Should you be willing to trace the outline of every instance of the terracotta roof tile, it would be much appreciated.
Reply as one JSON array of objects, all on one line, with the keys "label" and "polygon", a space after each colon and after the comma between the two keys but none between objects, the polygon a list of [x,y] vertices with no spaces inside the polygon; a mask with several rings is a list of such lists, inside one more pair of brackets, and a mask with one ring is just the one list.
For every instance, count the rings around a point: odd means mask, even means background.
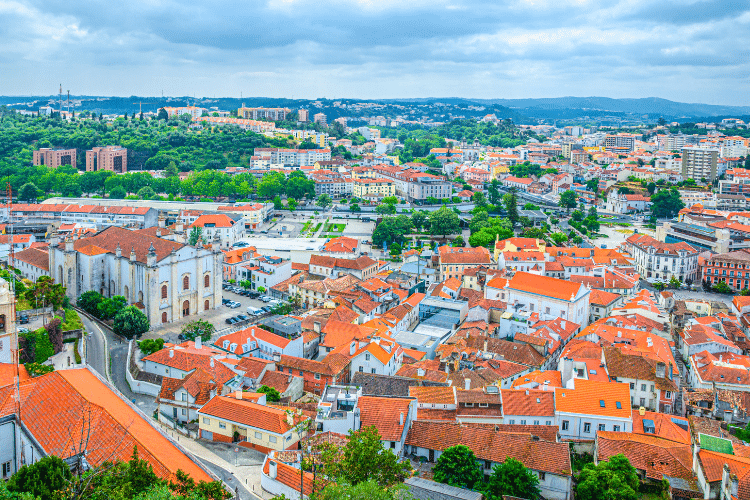
[{"label": "terracotta roof tile", "polygon": [[362,396],[358,399],[357,406],[360,411],[360,417],[361,427],[375,426],[378,430],[383,441],[400,441],[406,424],[409,417],[409,410],[411,405],[416,403],[413,399],[401,398],[394,398],[370,396]]}]

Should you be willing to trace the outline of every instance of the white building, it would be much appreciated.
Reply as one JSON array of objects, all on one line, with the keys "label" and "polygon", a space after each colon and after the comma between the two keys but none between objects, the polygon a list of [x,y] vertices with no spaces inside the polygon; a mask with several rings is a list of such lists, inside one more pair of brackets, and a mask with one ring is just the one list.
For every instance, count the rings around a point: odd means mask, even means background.
[{"label": "white building", "polygon": [[395,375],[402,366],[403,358],[403,349],[397,343],[376,337],[371,340],[365,341],[351,341],[349,348],[349,356],[351,360],[351,377],[357,372],[391,376]]},{"label": "white building", "polygon": [[204,242],[210,242],[217,238],[222,248],[227,249],[231,247],[241,238],[244,233],[244,226],[225,214],[201,214],[188,228],[188,233],[195,228],[199,228],[201,232],[201,237]]},{"label": "white building", "polygon": [[638,272],[641,276],[649,281],[668,281],[674,277],[681,282],[697,280],[698,250],[684,242],[670,243],[661,242],[646,234],[634,234],[627,238],[623,246],[630,254]]},{"label": "white building", "polygon": [[624,383],[603,382],[581,379],[572,379],[575,388],[555,388],[556,425],[558,425],[561,439],[593,441],[598,431],[633,432],[633,427],[629,385]]},{"label": "white building", "polygon": [[538,313],[541,321],[552,320],[558,318],[569,320],[583,327],[589,324],[590,290],[582,284],[523,272],[516,272],[506,285],[508,307],[518,311],[523,309],[530,313]]},{"label": "white building", "polygon": [[85,291],[96,291],[108,298],[117,295],[125,296],[128,305],[136,305],[144,311],[152,326],[177,320],[189,316],[200,315],[221,305],[222,292],[221,281],[223,256],[216,244],[214,248],[201,246],[194,247],[159,238],[141,230],[132,230],[111,226],[95,234],[74,241],[70,238],[59,244],[56,237],[51,238],[49,249],[49,264],[50,274],[56,282],[65,285],[68,297],[74,301]]}]

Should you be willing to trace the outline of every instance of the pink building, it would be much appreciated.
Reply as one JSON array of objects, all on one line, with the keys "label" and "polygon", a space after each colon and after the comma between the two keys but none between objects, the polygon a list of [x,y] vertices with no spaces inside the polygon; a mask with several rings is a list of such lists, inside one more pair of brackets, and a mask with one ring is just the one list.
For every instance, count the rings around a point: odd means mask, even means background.
[{"label": "pink building", "polygon": [[108,170],[117,173],[125,173],[127,170],[127,149],[120,146],[107,146],[105,147],[94,147],[93,149],[86,151],[86,171],[91,172],[101,170]]}]

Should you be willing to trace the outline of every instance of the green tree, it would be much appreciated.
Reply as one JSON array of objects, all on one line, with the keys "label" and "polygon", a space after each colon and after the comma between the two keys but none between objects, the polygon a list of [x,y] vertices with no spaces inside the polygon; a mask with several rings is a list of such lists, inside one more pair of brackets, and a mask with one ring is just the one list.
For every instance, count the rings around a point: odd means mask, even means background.
[{"label": "green tree", "polygon": [[486,208],[488,204],[487,200],[485,196],[482,192],[477,192],[473,194],[472,199],[476,207],[485,208]]},{"label": "green tree", "polygon": [[351,212],[361,212],[361,210],[360,206],[356,203],[351,203],[349,206]]},{"label": "green tree", "polygon": [[191,230],[189,234],[189,243],[191,246],[195,246],[202,235],[202,228],[197,226],[196,226],[191,229]]},{"label": "green tree", "polygon": [[207,321],[198,319],[191,321],[182,328],[181,332],[185,339],[192,341],[196,339],[194,338],[200,337],[203,342],[209,342],[216,329],[213,324]]},{"label": "green tree", "polygon": [[373,234],[372,241],[375,246],[382,248],[384,243],[391,244],[395,242],[401,244],[404,240],[404,235],[408,234],[412,228],[411,218],[403,214],[395,217],[384,217],[374,230]]},{"label": "green tree", "polygon": [[389,205],[394,205],[398,203],[398,198],[395,196],[389,196],[382,198],[382,203]]},{"label": "green tree", "polygon": [[499,183],[498,179],[493,179],[488,188],[488,192],[489,202],[493,205],[498,205],[501,199],[499,191]]},{"label": "green tree", "polygon": [[514,233],[509,220],[504,218],[497,217],[495,218],[489,218],[482,226],[479,230],[470,235],[469,242],[470,246],[474,247],[483,246],[494,250],[495,241],[502,240],[512,237]]},{"label": "green tree", "polygon": [[684,206],[679,193],[674,187],[670,189],[663,189],[656,193],[651,198],[651,210],[653,215],[658,218],[670,218],[675,216]]},{"label": "green tree", "polygon": [[454,247],[464,247],[465,243],[464,239],[462,235],[459,235],[453,240],[452,245]]},{"label": "green tree", "polygon": [[163,108],[160,108],[157,115],[157,119],[167,121],[169,118],[168,112]]},{"label": "green tree", "polygon": [[540,210],[539,206],[529,202],[528,202],[524,205],[523,210]]},{"label": "green tree", "polygon": [[287,203],[287,205],[290,211],[295,211],[298,206],[298,201],[294,198],[288,198]]},{"label": "green tree", "polygon": [[649,182],[646,187],[649,194],[653,195],[656,189],[656,184],[653,182]]},{"label": "green tree", "polygon": [[275,195],[273,199],[274,209],[276,210],[280,210],[284,207],[283,206],[281,199],[279,195]]},{"label": "green tree", "polygon": [[262,385],[256,392],[266,394],[266,398],[267,402],[278,402],[281,400],[281,396],[278,390],[274,388],[270,387],[266,385]]},{"label": "green tree", "polygon": [[137,338],[147,331],[150,327],[149,321],[147,317],[141,310],[134,306],[127,306],[116,314],[113,321],[113,332],[128,339]]},{"label": "green tree", "polygon": [[113,319],[120,311],[124,309],[127,304],[127,299],[123,296],[117,295],[110,298],[103,298],[101,302],[97,306],[97,318],[107,321],[105,320]]},{"label": "green tree", "polygon": [[56,500],[60,497],[59,493],[66,490],[72,478],[69,466],[61,459],[55,456],[47,456],[32,464],[23,466],[8,480],[7,487],[8,491],[16,493],[30,493],[31,498],[43,500]]},{"label": "green tree", "polygon": [[712,287],[712,291],[716,293],[725,294],[729,294],[733,293],[733,292],[732,288],[727,285],[725,281],[721,281]]},{"label": "green tree", "polygon": [[411,216],[411,220],[413,225],[417,230],[421,230],[426,224],[428,220],[428,215],[426,211],[422,210],[418,210],[413,212]]},{"label": "green tree", "polygon": [[396,213],[396,209],[395,205],[389,204],[381,204],[376,207],[376,211],[378,214],[385,215],[392,215]]},{"label": "green tree", "polygon": [[98,305],[103,301],[103,296],[95,291],[87,291],[82,294],[76,301],[76,305],[85,311],[90,314],[98,317]]},{"label": "green tree", "polygon": [[398,243],[394,243],[394,244],[390,246],[390,254],[392,257],[396,257],[401,254],[402,249],[400,244]]},{"label": "green tree", "polygon": [[405,489],[403,485],[397,485],[390,487],[383,487],[373,480],[368,480],[353,486],[346,483],[337,484],[333,483],[326,485],[321,491],[316,493],[315,500],[408,500],[413,497],[406,494]]},{"label": "green tree", "polygon": [[576,489],[576,498],[582,500],[636,500],[638,496],[638,490],[639,482],[636,470],[622,454],[612,456],[608,461],[601,461],[598,465],[588,464],[581,472]]},{"label": "green tree", "polygon": [[587,188],[587,190],[597,193],[598,191],[599,182],[599,178],[593,178],[585,182],[585,184]]},{"label": "green tree", "polygon": [[430,234],[435,235],[443,235],[444,237],[450,234],[457,234],[460,230],[460,220],[457,214],[453,211],[444,206],[437,210],[430,213],[429,217],[430,227]]},{"label": "green tree", "polygon": [[565,208],[569,213],[569,210],[576,207],[577,200],[577,196],[575,192],[571,190],[567,190],[560,195],[559,206]]},{"label": "green tree", "polygon": [[123,186],[116,186],[115,187],[110,190],[112,191],[109,191],[109,197],[113,199],[124,199],[127,195],[127,193]]},{"label": "green tree", "polygon": [[325,209],[332,205],[332,201],[329,195],[324,193],[317,198],[316,205],[321,207],[321,208]]},{"label": "green tree", "polygon": [[483,480],[483,473],[478,463],[474,453],[470,448],[464,445],[457,445],[445,449],[441,454],[436,463],[433,469],[434,481],[457,487],[472,489]]},{"label": "green tree", "polygon": [[145,186],[143,187],[137,191],[137,196],[142,199],[145,200],[150,200],[156,197],[156,193],[153,188],[149,186]]},{"label": "green tree", "polygon": [[568,236],[564,233],[560,232],[557,232],[550,234],[551,239],[555,242],[556,245],[560,245],[568,241]]},{"label": "green tree", "polygon": [[526,468],[521,462],[509,457],[503,463],[496,465],[488,479],[488,483],[485,490],[488,500],[501,500],[506,496],[529,499],[539,498],[541,493],[538,486],[539,480],[537,476]]},{"label": "green tree", "polygon": [[164,339],[158,338],[160,339],[146,339],[138,342],[138,346],[145,355],[149,355],[162,349],[164,345]]},{"label": "green tree", "polygon": [[397,456],[389,449],[384,448],[380,434],[374,426],[369,426],[357,431],[350,431],[348,441],[343,450],[340,462],[333,470],[339,471],[337,475],[341,480],[354,486],[369,480],[374,481],[381,486],[390,486],[401,482],[408,477],[411,468],[408,462],[401,463]]},{"label": "green tree", "polygon": [[18,193],[19,200],[24,200],[30,203],[36,200],[39,190],[35,184],[30,182],[27,182],[22,186]]},{"label": "green tree", "polygon": [[515,190],[511,190],[511,192],[504,195],[503,200],[507,214],[507,218],[511,223],[512,227],[516,225],[519,221],[519,217],[517,205],[517,196]]}]

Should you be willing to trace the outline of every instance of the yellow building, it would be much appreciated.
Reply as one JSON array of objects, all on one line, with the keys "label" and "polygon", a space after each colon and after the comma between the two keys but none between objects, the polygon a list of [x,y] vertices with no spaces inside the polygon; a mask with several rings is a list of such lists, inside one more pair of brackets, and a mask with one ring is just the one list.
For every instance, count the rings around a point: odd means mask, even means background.
[{"label": "yellow building", "polygon": [[201,439],[238,444],[256,449],[264,453],[274,450],[280,451],[292,447],[308,434],[306,430],[310,424],[299,425],[310,419],[299,412],[287,411],[257,403],[242,397],[242,393],[238,391],[237,395],[225,396],[215,396],[198,411],[198,419]]},{"label": "yellow building", "polygon": [[503,240],[497,241],[495,247],[494,254],[494,258],[497,263],[500,253],[511,252],[537,252],[546,253],[546,242],[541,239],[531,238],[513,237]]},{"label": "yellow building", "polygon": [[361,198],[367,196],[386,197],[395,195],[395,182],[384,178],[377,178],[373,179],[365,178],[360,178],[353,181],[353,196]]},{"label": "yellow building", "polygon": [[504,163],[498,162],[490,162],[491,174],[492,178],[498,178],[502,175],[511,173],[510,172],[508,165]]}]

